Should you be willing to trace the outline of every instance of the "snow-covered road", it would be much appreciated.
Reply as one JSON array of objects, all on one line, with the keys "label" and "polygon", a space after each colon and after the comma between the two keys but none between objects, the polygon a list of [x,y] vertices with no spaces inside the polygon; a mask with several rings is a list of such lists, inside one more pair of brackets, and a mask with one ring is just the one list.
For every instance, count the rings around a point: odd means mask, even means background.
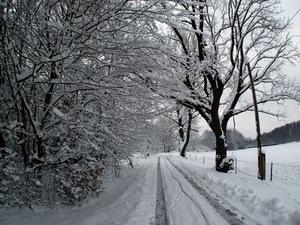
[{"label": "snow-covered road", "polygon": [[126,169],[121,179],[116,180],[107,187],[107,191],[98,199],[93,200],[79,208],[58,211],[58,210],[47,211],[39,209],[35,212],[27,211],[0,211],[0,225],[7,225],[94,225],[199,225],[227,225],[242,224],[251,225],[255,224],[272,225],[300,225],[300,189],[295,186],[289,188],[270,181],[263,182],[253,178],[237,174],[226,174],[218,173],[211,167],[203,167],[202,163],[182,158],[176,153],[155,155],[145,158],[139,158],[134,169]]},{"label": "snow-covered road", "polygon": [[[191,225],[195,224],[212,225],[225,225],[234,223],[228,223],[206,199],[173,165],[165,154],[160,156],[153,156],[146,160],[135,169],[129,172],[120,180],[115,183],[110,188],[100,199],[81,208],[67,210],[60,212],[55,211],[35,213],[29,212],[23,212],[21,216],[11,212],[4,216],[2,214],[1,224],[30,224],[49,225],[51,224],[64,225],[68,224],[77,225],[100,225],[118,224],[137,225],[150,224],[169,225],[186,224]],[[236,217],[232,213],[230,217]]]},{"label": "snow-covered road", "polygon": [[162,157],[160,164],[161,168],[165,199],[167,218],[167,225],[186,224],[201,224],[205,225],[224,224],[228,224],[224,218],[219,215],[214,207],[209,204],[209,203],[188,181],[171,163],[166,157]]}]

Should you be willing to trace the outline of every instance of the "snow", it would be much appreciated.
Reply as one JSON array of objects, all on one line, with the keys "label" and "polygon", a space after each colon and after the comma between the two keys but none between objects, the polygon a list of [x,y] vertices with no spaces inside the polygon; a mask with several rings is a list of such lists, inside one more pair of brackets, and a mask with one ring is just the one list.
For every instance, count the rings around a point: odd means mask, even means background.
[{"label": "snow", "polygon": [[[269,173],[269,166],[272,161],[274,165],[274,179],[270,182],[270,175],[265,181],[257,180],[257,148],[229,152],[228,155],[237,159],[238,170],[226,174],[214,171],[214,152],[189,152],[187,158],[181,158],[177,152],[154,155],[147,158],[135,158],[136,163],[134,169],[126,168],[123,172],[123,176],[109,184],[106,191],[99,199],[95,199],[79,208],[56,210],[35,209],[36,212],[29,211],[7,210],[1,209],[0,214],[0,224],[30,225],[71,224],[92,224],[114,225],[118,224],[143,225],[155,223],[155,217],[158,157],[160,159],[160,163],[168,224],[209,224],[229,224],[224,217],[206,198],[201,195],[194,185],[199,185],[206,189],[213,199],[217,199],[223,207],[229,209],[247,224],[253,224],[252,219],[264,225],[300,225],[300,141],[283,145],[264,147],[267,163],[267,173]],[[183,175],[188,174],[189,180]],[[177,167],[183,171],[178,171]]]},{"label": "snow", "polygon": [[250,62],[249,58],[245,53],[244,56],[244,60],[245,64],[248,64]]},{"label": "snow", "polygon": [[[241,209],[254,218],[263,224],[270,224],[274,225],[287,224],[293,225],[300,224],[300,142],[296,142],[275,146],[263,147],[266,154],[267,167],[266,170],[266,181],[257,180],[257,149],[253,148],[245,150],[236,151],[232,151],[227,154],[237,158],[238,171],[236,175],[234,171],[228,174],[223,174],[215,172],[212,168],[214,164],[214,153],[210,152],[206,153],[189,153],[188,160],[192,161],[188,164],[183,164],[197,177],[204,180],[206,184],[210,186],[228,202],[234,202],[235,207]],[[273,162],[273,174],[277,178],[270,182],[270,163]],[[194,160],[197,155],[198,161]],[[203,158],[204,157],[205,162],[203,165]],[[197,167],[202,169],[195,170]]]},{"label": "snow", "polygon": [[53,112],[53,113],[60,117],[60,118],[67,119],[67,116],[58,109],[55,107],[54,106],[52,110]]},{"label": "snow", "polygon": [[[168,165],[165,160],[162,164],[163,182],[165,185],[165,194],[167,209],[167,213],[172,216],[169,216],[169,224],[224,224],[228,224],[216,211],[206,200],[206,199],[197,192],[188,181],[186,181],[182,175],[169,164]],[[207,215],[209,216],[202,216]]]}]

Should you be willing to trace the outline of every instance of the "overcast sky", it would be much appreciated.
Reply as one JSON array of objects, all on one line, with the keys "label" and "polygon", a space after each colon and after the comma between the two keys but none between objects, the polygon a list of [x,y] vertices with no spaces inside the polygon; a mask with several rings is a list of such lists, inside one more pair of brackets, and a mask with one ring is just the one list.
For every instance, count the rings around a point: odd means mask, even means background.
[{"label": "overcast sky", "polygon": [[[279,127],[291,122],[298,121],[300,120],[300,104],[291,101],[286,103],[286,107],[285,108],[288,116],[284,119],[278,119],[278,118],[262,114],[260,114],[260,119],[261,133],[269,132],[277,127]],[[256,138],[256,132],[254,112],[246,112],[236,117],[235,116],[236,128],[238,131],[242,132],[245,137]],[[282,8],[286,10],[285,16],[291,18],[297,11],[300,7],[299,0],[281,0]],[[299,36],[294,36],[294,41],[298,46],[300,50],[300,12],[292,19],[293,29],[291,30],[291,34]],[[292,78],[295,78],[298,83],[300,83],[300,61],[297,66],[293,66],[289,65],[284,68],[285,72]],[[200,132],[204,131],[205,129],[209,129],[206,124],[202,121],[200,124],[201,128]],[[275,104],[270,104],[266,106],[276,109],[279,107]],[[228,123],[228,128],[232,128],[233,124],[232,120]]]},{"label": "overcast sky", "polygon": [[[270,131],[277,127],[282,126],[288,123],[300,120],[300,105],[294,102],[286,102],[286,110],[288,114],[286,119],[280,120],[276,119],[278,118],[260,114],[261,131],[262,133]],[[236,129],[242,132],[245,137],[252,137],[252,138],[256,137],[256,132],[254,114],[253,112],[247,112],[235,118],[236,122]],[[283,9],[286,9],[286,17],[292,17],[297,11],[300,7],[299,0],[282,0],[281,3]],[[293,25],[293,29],[291,30],[291,34],[295,35],[299,35],[294,37],[294,41],[298,46],[300,48],[300,11],[292,20]],[[286,66],[285,70],[291,78],[295,78],[300,84],[300,63],[296,66]],[[231,121],[228,127],[232,127],[233,122]],[[272,105],[269,107],[277,107],[276,105]]]}]

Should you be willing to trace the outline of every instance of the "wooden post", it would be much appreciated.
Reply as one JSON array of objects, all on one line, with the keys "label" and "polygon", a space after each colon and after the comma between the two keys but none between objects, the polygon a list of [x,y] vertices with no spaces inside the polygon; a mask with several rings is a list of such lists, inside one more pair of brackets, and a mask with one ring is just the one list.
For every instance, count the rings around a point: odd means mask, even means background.
[{"label": "wooden post", "polygon": [[235,174],[237,174],[237,158],[235,158]]},{"label": "wooden post", "polygon": [[270,181],[272,181],[273,169],[273,162],[271,162],[270,176]]},{"label": "wooden post", "polygon": [[205,164],[205,156],[203,156],[203,164]]},{"label": "wooden post", "polygon": [[246,64],[248,71],[250,82],[252,93],[254,108],[255,114],[256,128],[257,134],[257,138],[258,158],[258,179],[265,180],[265,153],[263,153],[262,149],[261,138],[260,125],[258,109],[256,96],[255,92],[254,85],[251,68],[250,69],[250,64],[248,61]]}]

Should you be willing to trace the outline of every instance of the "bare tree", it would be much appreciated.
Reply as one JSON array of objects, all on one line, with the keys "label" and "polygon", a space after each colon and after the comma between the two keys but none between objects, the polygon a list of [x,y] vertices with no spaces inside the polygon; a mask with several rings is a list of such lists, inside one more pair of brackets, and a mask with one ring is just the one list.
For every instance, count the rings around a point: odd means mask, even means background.
[{"label": "bare tree", "polygon": [[179,104],[177,104],[177,108],[176,111],[178,124],[179,130],[178,128],[179,138],[179,151],[181,156],[184,157],[186,156],[186,150],[189,144],[190,140],[191,133],[192,127],[192,121],[194,117],[193,112],[193,110],[185,107]]},{"label": "bare tree", "polygon": [[[77,178],[72,180],[74,187],[80,183],[100,179],[107,168],[116,168],[120,159],[128,159],[131,153],[139,148],[139,144],[143,142],[146,134],[142,132],[149,120],[156,115],[157,104],[160,103],[156,96],[135,79],[135,72],[149,71],[149,56],[146,49],[150,47],[147,29],[154,25],[142,17],[152,4],[134,4],[128,0],[56,1],[46,1],[18,0],[14,1],[2,1],[0,7],[1,17],[0,60],[0,148],[5,150],[0,152],[1,170],[13,173],[9,168],[40,167],[50,165],[77,170]],[[93,174],[87,178],[84,174]]]},{"label": "bare tree", "polygon": [[[251,1],[241,0],[233,0],[222,2],[211,0],[190,1],[171,1],[161,7],[169,12],[158,19],[169,26],[173,35],[164,34],[170,48],[165,51],[171,52],[169,63],[163,62],[177,69],[168,68],[167,78],[160,79],[161,93],[187,107],[196,110],[205,120],[215,135],[216,141],[216,171],[227,172],[228,168],[222,168],[222,161],[227,155],[226,133],[228,121],[234,116],[253,109],[253,102],[248,98],[250,86],[246,65],[249,61],[257,94],[258,104],[269,102],[279,102],[288,99],[299,100],[299,86],[294,82],[287,80],[282,67],[286,62],[294,63],[299,57],[299,53],[292,43],[292,37],[288,34],[289,22],[281,18],[277,0],[267,1],[255,0]],[[261,109],[262,112],[272,115],[280,116],[277,112],[265,111]]]},{"label": "bare tree", "polygon": [[[142,62],[138,62],[145,46],[145,35],[146,26],[141,18],[144,11],[150,6],[128,4],[127,0],[113,1],[102,1],[95,0],[83,3],[78,1],[14,1],[1,4],[1,32],[5,35],[1,36],[1,67],[4,71],[1,76],[4,80],[1,89],[1,129],[5,131],[4,139],[8,142],[10,147],[14,146],[21,147],[25,164],[31,164],[34,158],[40,161],[45,160],[46,155],[53,154],[62,149],[60,144],[65,143],[73,148],[82,144],[83,139],[88,143],[103,146],[104,139],[117,140],[116,135],[119,131],[122,139],[121,130],[129,127],[130,120],[120,122],[122,114],[123,119],[134,114],[125,108],[133,110],[141,109],[135,116],[141,116],[143,111],[146,107],[142,104],[134,104],[132,102],[144,103],[134,99],[144,96],[139,84],[133,81],[133,72],[136,70],[143,71]],[[89,132],[96,133],[92,138]],[[12,127],[12,120],[17,122]],[[151,104],[148,100],[143,104]],[[119,128],[113,127],[118,124]],[[107,135],[105,139],[103,134]]]}]

